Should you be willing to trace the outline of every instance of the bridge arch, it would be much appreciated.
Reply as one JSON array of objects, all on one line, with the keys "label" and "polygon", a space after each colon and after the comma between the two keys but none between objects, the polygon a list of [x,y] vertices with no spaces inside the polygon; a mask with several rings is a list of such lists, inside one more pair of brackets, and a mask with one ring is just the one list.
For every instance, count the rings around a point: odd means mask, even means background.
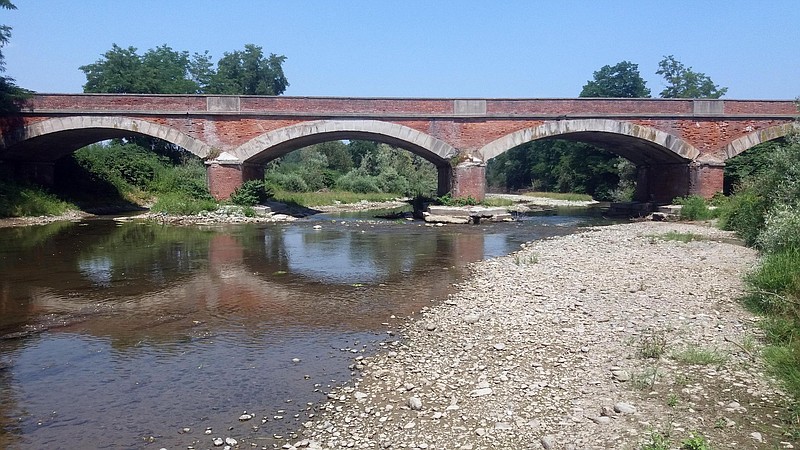
[{"label": "bridge arch", "polygon": [[723,149],[723,153],[727,159],[732,158],[749,149],[759,144],[784,137],[793,132],[800,132],[800,126],[796,123],[787,123],[775,126],[756,131],[739,138],[726,145]]},{"label": "bridge arch", "polygon": [[424,158],[438,167],[449,166],[449,160],[457,154],[458,150],[445,142],[415,129],[398,124],[376,120],[320,120],[305,122],[270,131],[253,139],[230,152],[229,156],[242,162],[261,163],[274,159],[299,148],[327,141],[345,139],[373,140],[405,149]]},{"label": "bridge arch", "polygon": [[603,148],[607,148],[639,165],[674,163],[684,163],[697,158],[701,154],[695,147],[675,136],[654,128],[623,121],[604,119],[575,119],[571,120],[550,121],[538,126],[519,130],[492,141],[479,150],[480,157],[485,162],[517,146],[536,140],[550,138],[558,138],[586,142]]},{"label": "bridge arch", "polygon": [[174,128],[139,119],[123,117],[79,116],[53,118],[28,125],[5,137],[2,142],[3,150],[12,157],[17,153],[28,159],[35,155],[38,160],[54,160],[87,145],[107,139],[127,137],[133,134],[158,138],[183,148],[201,158],[207,158],[212,152],[212,148],[207,144],[189,136]]}]

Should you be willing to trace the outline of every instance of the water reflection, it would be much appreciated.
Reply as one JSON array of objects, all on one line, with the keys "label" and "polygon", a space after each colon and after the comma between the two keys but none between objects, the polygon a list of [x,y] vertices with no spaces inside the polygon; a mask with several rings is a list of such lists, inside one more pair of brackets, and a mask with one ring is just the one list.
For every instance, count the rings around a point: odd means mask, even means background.
[{"label": "water reflection", "polygon": [[[306,417],[304,403],[320,401],[326,386],[347,379],[353,354],[384,338],[390,316],[405,317],[446,296],[454,283],[459,281],[466,263],[512,251],[525,240],[572,231],[549,217],[546,223],[499,224],[486,227],[425,227],[415,223],[313,222],[268,226],[245,226],[199,229],[102,220],[0,231],[0,448],[75,447],[140,447],[152,435],[159,446],[185,446],[202,438],[204,428],[226,429],[244,409],[266,415],[282,409],[285,420],[267,423],[256,433],[268,434],[294,429]],[[185,427],[193,429],[189,434],[175,433]]]}]

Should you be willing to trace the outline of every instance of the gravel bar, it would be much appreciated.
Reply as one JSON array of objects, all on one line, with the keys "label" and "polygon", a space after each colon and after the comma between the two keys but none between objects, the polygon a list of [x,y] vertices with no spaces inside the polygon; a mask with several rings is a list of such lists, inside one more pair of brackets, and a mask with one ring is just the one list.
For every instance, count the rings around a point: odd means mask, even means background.
[{"label": "gravel bar", "polygon": [[[757,320],[736,302],[743,293],[742,276],[758,262],[756,252],[737,243],[731,234],[704,225],[642,222],[589,229],[577,234],[529,243],[514,254],[472,264],[470,277],[448,299],[422,311],[416,319],[408,319],[402,332],[375,355],[355,361],[355,381],[333,389],[312,419],[304,423],[299,437],[282,448],[527,449],[640,448],[657,434],[669,438],[673,448],[698,432],[715,448],[796,448],[782,433],[788,399],[766,372],[758,353],[762,344]],[[668,233],[690,233],[697,239],[687,242],[667,239]]]}]

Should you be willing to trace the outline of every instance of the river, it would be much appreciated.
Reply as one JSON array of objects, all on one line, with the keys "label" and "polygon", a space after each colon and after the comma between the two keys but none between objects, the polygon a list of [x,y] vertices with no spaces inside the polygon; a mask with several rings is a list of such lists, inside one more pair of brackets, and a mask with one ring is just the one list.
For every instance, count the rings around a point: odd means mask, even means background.
[{"label": "river", "polygon": [[[354,359],[396,341],[398,327],[422,308],[444,299],[465,275],[468,263],[513,252],[525,241],[570,233],[596,219],[575,215],[539,215],[508,223],[467,226],[430,227],[416,221],[379,221],[348,217],[320,216],[296,222],[280,224],[175,227],[137,221],[117,221],[106,218],[0,230],[0,448],[212,448],[212,437],[246,433],[270,447],[275,436],[287,437],[302,426],[331,388],[350,381]],[[239,421],[245,412],[254,418]]]}]

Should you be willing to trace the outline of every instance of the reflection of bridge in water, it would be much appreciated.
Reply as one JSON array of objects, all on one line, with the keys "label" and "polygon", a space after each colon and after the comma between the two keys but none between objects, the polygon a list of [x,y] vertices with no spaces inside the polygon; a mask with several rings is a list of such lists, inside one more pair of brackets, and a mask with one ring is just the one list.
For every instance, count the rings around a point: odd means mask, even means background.
[{"label": "reflection of bridge in water", "polygon": [[[111,248],[77,256],[62,267],[56,267],[57,277],[24,284],[8,276],[41,270],[41,259],[18,261],[13,270],[0,275],[0,310],[7,319],[0,330],[6,334],[49,314],[80,319],[79,328],[97,336],[108,336],[119,342],[135,342],[144,338],[167,339],[176,332],[185,333],[199,323],[224,326],[221,316],[254,328],[266,324],[358,330],[377,330],[392,314],[401,317],[413,314],[432,300],[445,298],[461,275],[464,264],[482,259],[484,255],[484,236],[480,233],[441,233],[428,229],[400,243],[391,227],[377,232],[343,227],[313,232],[299,227],[269,227],[256,236],[212,233],[203,244],[204,250],[175,247],[176,242],[161,242],[163,247],[171,250],[175,258],[206,259],[205,263],[184,271],[168,271],[168,266],[189,265],[185,262],[164,263],[148,259],[133,265]],[[62,257],[68,253],[59,238],[45,243],[45,253]],[[137,225],[127,224],[114,231],[120,234]]]}]

